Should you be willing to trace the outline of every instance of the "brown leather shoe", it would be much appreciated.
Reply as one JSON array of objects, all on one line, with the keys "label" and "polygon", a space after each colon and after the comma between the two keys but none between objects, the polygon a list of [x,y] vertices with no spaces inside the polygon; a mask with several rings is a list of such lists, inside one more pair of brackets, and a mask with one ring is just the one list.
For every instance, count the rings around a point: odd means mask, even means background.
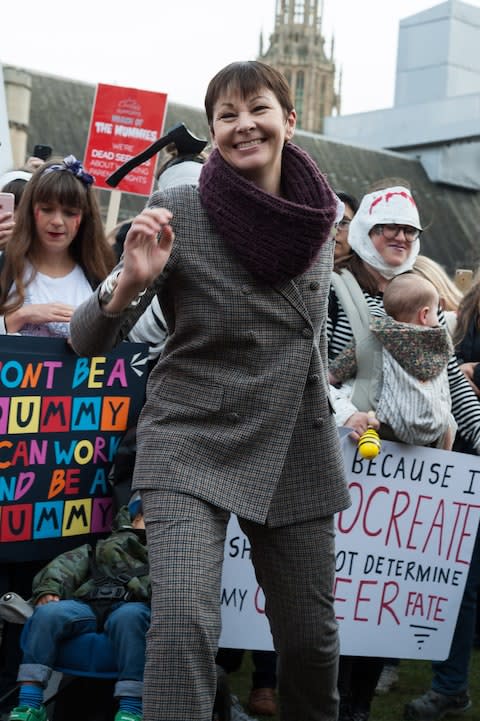
[{"label": "brown leather shoe", "polygon": [[271,688],[256,688],[251,690],[251,691],[248,703],[248,710],[254,714],[266,716],[273,716],[277,714],[277,707],[275,690]]}]

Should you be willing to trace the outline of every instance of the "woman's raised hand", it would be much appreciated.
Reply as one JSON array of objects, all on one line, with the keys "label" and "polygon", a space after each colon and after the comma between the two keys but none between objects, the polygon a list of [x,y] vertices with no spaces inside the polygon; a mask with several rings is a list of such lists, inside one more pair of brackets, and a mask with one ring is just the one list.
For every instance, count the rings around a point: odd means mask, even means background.
[{"label": "woman's raised hand", "polygon": [[172,213],[164,208],[146,208],[133,221],[125,239],[123,259],[123,269],[120,282],[125,286],[134,286],[137,290],[141,290],[151,284],[164,268],[170,255],[174,238],[174,234],[170,224]]}]

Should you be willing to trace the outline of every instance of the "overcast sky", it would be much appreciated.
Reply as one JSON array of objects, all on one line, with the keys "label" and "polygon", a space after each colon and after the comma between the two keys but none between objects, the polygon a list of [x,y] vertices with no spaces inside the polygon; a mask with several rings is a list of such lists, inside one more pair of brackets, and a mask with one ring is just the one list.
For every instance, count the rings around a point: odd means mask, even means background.
[{"label": "overcast sky", "polygon": [[[118,0],[85,0],[75,3],[58,0],[6,0],[2,5],[0,44],[0,63],[17,66],[88,82],[114,84],[167,93],[170,100],[202,108],[206,85],[214,73],[230,61],[253,59],[258,55],[260,32],[264,34],[266,49],[274,24],[276,0],[140,0],[133,2]],[[324,0],[323,29],[329,54],[332,34],[335,38],[335,62],[342,71],[342,114],[393,106],[399,20],[438,4],[435,0]],[[480,8],[480,0],[470,0],[470,4]]]}]

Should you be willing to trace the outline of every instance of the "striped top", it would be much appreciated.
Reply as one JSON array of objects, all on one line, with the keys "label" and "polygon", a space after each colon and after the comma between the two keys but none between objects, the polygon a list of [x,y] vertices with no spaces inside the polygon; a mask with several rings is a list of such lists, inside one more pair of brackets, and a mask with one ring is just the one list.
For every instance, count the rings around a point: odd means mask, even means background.
[{"label": "striped top", "polygon": [[[480,404],[460,369],[455,355],[453,353],[447,368],[452,406],[452,413],[458,425],[458,431],[465,439],[471,441],[476,449],[480,450]],[[329,313],[327,328],[328,348],[329,357],[333,359],[353,338],[353,332],[347,316],[340,303],[332,286],[330,291],[331,297],[330,308],[337,306],[337,314]],[[363,294],[371,314],[378,317],[386,315],[383,306],[383,294],[371,295],[364,290]],[[446,324],[443,312],[439,312],[439,318],[442,325]]]},{"label": "striped top", "polygon": [[129,333],[128,340],[135,342],[143,342],[149,344],[149,360],[154,361],[160,356],[166,341],[168,334],[165,320],[159,302],[158,297],[154,296],[151,302]]}]

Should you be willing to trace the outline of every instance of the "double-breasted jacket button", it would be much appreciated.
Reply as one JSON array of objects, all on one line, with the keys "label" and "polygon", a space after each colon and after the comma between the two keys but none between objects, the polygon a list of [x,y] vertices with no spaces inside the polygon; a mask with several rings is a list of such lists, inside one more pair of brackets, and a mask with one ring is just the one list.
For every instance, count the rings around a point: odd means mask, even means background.
[{"label": "double-breasted jacket button", "polygon": [[313,337],[313,331],[312,329],[308,327],[304,327],[302,330],[302,334],[305,338],[309,339]]},{"label": "double-breasted jacket button", "polygon": [[234,412],[229,412],[226,417],[227,417],[227,419],[233,423],[237,423],[240,419],[240,415],[238,413]]},{"label": "double-breasted jacket button", "polygon": [[317,417],[314,421],[313,425],[315,428],[319,428],[323,425],[324,421],[323,417]]},{"label": "double-breasted jacket button", "polygon": [[308,375],[307,381],[309,384],[313,384],[318,383],[319,379],[319,374],[315,373]]},{"label": "double-breasted jacket button", "polygon": [[252,289],[249,285],[245,284],[241,286],[241,293],[245,295],[247,295],[251,294],[252,290]]},{"label": "double-breasted jacket button", "polygon": [[320,286],[320,283],[317,281],[312,281],[309,286],[311,291],[315,291],[319,290]]}]

